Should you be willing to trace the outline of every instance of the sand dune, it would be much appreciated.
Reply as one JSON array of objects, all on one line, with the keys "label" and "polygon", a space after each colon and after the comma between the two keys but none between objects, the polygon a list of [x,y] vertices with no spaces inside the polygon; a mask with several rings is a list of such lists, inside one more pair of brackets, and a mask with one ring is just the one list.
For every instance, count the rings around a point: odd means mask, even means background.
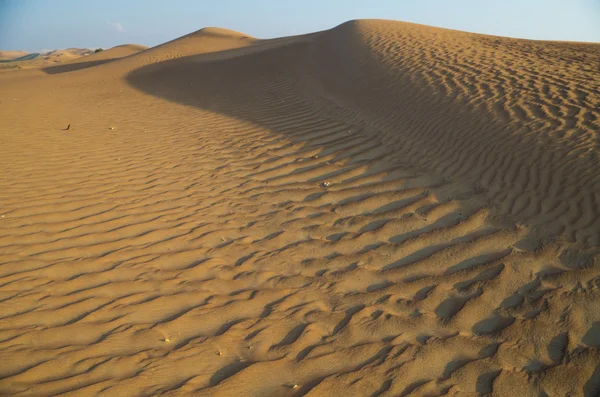
[{"label": "sand dune", "polygon": [[55,65],[61,63],[68,62],[93,53],[93,50],[88,49],[70,48],[50,51],[45,53],[25,53],[19,57],[0,63],[0,71],[12,71],[16,70],[38,68],[50,65]]},{"label": "sand dune", "polygon": [[24,51],[0,51],[0,60],[11,60],[24,56],[28,54],[28,52]]},{"label": "sand dune", "polygon": [[[84,49],[72,48],[61,50],[56,50],[41,54],[30,54],[22,59],[15,59],[12,61],[0,64],[0,70],[7,71],[11,71],[24,69],[43,68],[46,73],[60,73],[72,71],[97,65],[133,54],[146,49],[148,47],[132,44],[128,44],[114,47],[97,53],[90,49]],[[0,61],[2,56],[4,52],[0,52]]]},{"label": "sand dune", "polygon": [[94,53],[74,59],[56,66],[51,66],[44,68],[44,72],[52,74],[69,72],[90,67],[95,66],[128,56],[147,49],[146,46],[131,44],[117,46],[97,53]]},{"label": "sand dune", "polygon": [[264,41],[235,32],[210,27],[137,54],[129,48],[89,56],[86,68],[50,73],[41,69],[0,74],[0,170],[0,390],[7,394],[33,395],[382,396],[596,396],[600,394],[600,166],[599,161],[600,45],[519,40],[473,34],[398,22],[352,21],[325,32]]},{"label": "sand dune", "polygon": [[144,50],[149,48],[143,45],[129,44],[118,46],[82,57],[72,61],[71,63],[80,63],[97,61],[101,61],[112,60],[128,56]]},{"label": "sand dune", "polygon": [[51,51],[47,53],[43,54],[43,58],[57,62],[76,59],[80,57],[89,55],[94,53],[94,51],[90,49],[86,48],[70,48],[66,49],[60,49]]}]

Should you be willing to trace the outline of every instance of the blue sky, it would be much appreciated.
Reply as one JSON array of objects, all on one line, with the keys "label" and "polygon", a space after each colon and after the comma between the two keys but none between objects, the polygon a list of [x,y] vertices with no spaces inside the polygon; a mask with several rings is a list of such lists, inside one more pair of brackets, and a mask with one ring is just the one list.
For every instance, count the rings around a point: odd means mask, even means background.
[{"label": "blue sky", "polygon": [[393,19],[468,31],[514,37],[537,39],[585,41],[600,42],[600,0],[427,0],[187,0],[0,0],[0,49],[34,51],[72,47],[109,47],[126,43],[133,43],[153,46],[207,26],[216,26],[240,31],[259,38],[269,38],[303,33],[327,29],[350,19],[367,18]]}]

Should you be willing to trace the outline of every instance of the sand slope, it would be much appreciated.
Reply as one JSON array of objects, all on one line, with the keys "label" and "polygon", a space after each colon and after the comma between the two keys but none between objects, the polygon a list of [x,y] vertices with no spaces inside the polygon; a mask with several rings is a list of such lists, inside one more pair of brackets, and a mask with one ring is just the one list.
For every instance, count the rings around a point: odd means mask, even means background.
[{"label": "sand slope", "polygon": [[597,396],[600,392],[600,172],[598,139],[600,98],[600,45],[513,40],[388,21],[352,21],[325,32],[270,41],[212,27],[121,59],[55,74],[37,70],[0,74],[0,170],[0,391],[19,395],[156,395],[541,396]]}]

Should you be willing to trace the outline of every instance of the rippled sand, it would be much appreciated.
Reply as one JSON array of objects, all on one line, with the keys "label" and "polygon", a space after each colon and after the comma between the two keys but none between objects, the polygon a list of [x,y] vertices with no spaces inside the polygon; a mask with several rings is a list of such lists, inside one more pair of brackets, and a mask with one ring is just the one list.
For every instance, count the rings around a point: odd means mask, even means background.
[{"label": "rippled sand", "polygon": [[390,21],[351,21],[326,32],[264,41],[224,29],[208,28],[154,48],[122,46],[50,68],[0,73],[0,392],[7,394],[42,396],[60,395],[355,396],[598,396],[600,392],[600,44],[515,40]]}]

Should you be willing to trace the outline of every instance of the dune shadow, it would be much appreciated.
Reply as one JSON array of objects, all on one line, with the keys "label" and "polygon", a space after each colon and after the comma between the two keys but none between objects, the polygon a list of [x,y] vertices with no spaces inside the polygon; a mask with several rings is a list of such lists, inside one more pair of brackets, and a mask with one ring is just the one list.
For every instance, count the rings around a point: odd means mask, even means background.
[{"label": "dune shadow", "polygon": [[[363,103],[391,99],[395,109],[413,105],[415,98],[423,97],[422,87],[403,75],[388,77],[387,71],[381,72],[380,60],[374,60],[371,49],[360,41],[355,24],[347,23],[331,30],[295,37],[259,41],[244,47],[165,60],[135,69],[125,76],[126,82],[135,89],[158,98],[182,105],[196,108],[260,127],[301,145],[319,150],[319,156],[342,147],[350,160],[348,167],[365,168],[356,178],[376,171],[376,160],[383,156],[387,145],[382,130],[390,128],[370,121],[370,116],[353,110],[363,108]],[[399,135],[419,129],[418,123],[428,117],[419,117],[413,120],[413,115],[393,110],[375,119],[387,121]],[[427,114],[456,114],[452,105],[447,101],[432,103],[428,96],[425,109]],[[424,137],[417,135],[403,137],[406,142],[396,151],[409,150],[414,143],[422,143]],[[329,174],[324,174],[306,181],[312,184],[328,178],[333,178],[347,170],[331,170]],[[409,205],[412,199],[380,207],[379,212],[389,211],[400,205]],[[410,164],[410,171],[416,175],[428,168],[422,164]],[[318,198],[318,193],[307,197],[309,201]],[[377,108],[389,108],[389,104],[383,104]],[[397,78],[392,87],[389,82]],[[365,155],[366,148],[372,150]]]},{"label": "dune shadow", "polygon": [[253,362],[234,362],[223,367],[215,372],[211,377],[209,381],[209,386],[214,387],[222,381],[232,376],[246,368],[250,366]]},{"label": "dune shadow", "polygon": [[583,388],[583,393],[584,397],[592,397],[600,395],[600,363],[595,367],[594,371],[586,383]]},{"label": "dune shadow", "polygon": [[[467,158],[480,158],[486,140],[500,142],[494,149],[500,151],[523,146],[502,126],[493,125],[482,115],[477,132],[464,139],[457,132],[462,123],[474,116],[470,112],[458,113],[449,101],[424,99],[424,91],[399,79],[392,88],[386,74],[376,74],[363,64],[371,62],[360,47],[342,48],[351,45],[325,33],[318,43],[305,40],[290,41],[281,46],[260,48],[250,47],[209,54],[195,55],[154,63],[134,70],[125,77],[129,85],[146,94],[181,105],[205,110],[209,121],[213,113],[260,127],[293,142],[316,149],[322,158],[325,150],[341,147],[348,153],[360,153],[364,158],[377,159],[370,151],[366,156],[352,146],[368,146],[369,141],[397,138],[391,134],[385,135],[381,130],[398,131],[397,152],[406,156],[411,166],[425,168],[436,151],[454,167],[461,163],[452,158],[452,149],[469,144],[471,149],[459,153]],[[472,326],[471,331],[475,336],[494,337],[516,322],[514,317],[494,313]],[[508,247],[489,254],[479,255],[459,263],[447,271],[447,276],[501,259],[512,252]],[[463,308],[467,298],[445,300],[436,310],[436,315],[444,319],[452,318]],[[414,257],[408,256],[383,268],[387,270],[430,256],[433,250],[445,248],[443,244],[421,249]],[[492,371],[480,375],[476,382],[477,393],[489,393],[500,371]],[[374,117],[383,114],[380,125],[359,120],[360,116],[353,117],[351,113],[362,105],[380,109],[371,110]],[[356,305],[346,310],[345,315],[334,327],[332,336],[344,331],[355,314],[363,309],[364,305]],[[558,363],[562,358],[564,335],[552,342],[551,358]],[[465,168],[461,173],[447,171],[448,181],[455,175],[463,175],[466,184],[480,175]],[[425,131],[423,121],[438,115],[445,125]],[[598,329],[595,325],[583,340],[590,346],[598,345]],[[576,269],[587,265],[585,258],[565,257],[561,259]],[[304,329],[300,326],[291,330],[280,344],[285,345],[298,337]],[[406,387],[404,394],[412,393],[431,380],[423,379]],[[589,394],[597,391],[598,377],[597,370],[586,386]],[[396,201],[390,207],[382,206],[378,211],[385,212],[413,202]],[[267,317],[282,299],[266,305],[261,317]],[[239,129],[240,139],[251,139],[251,127]],[[464,363],[458,361],[450,364],[446,370],[449,376]],[[325,193],[312,193],[304,198],[308,201],[320,199]],[[426,297],[435,285],[419,291],[416,298]],[[363,232],[383,225],[385,220],[369,224]],[[300,361],[311,351],[309,347],[297,354]],[[342,235],[333,233],[326,238],[330,241],[338,241]],[[349,144],[345,147],[335,140],[341,134]],[[429,148],[429,144],[436,150],[411,152],[412,148]],[[482,278],[490,277],[503,269],[503,265]],[[469,237],[473,240],[487,236],[474,233]],[[391,385],[383,383],[381,390],[386,391]],[[393,104],[381,103],[386,97]],[[401,111],[403,104],[412,111]],[[359,129],[362,140],[353,132]],[[344,59],[338,55],[353,53]],[[224,371],[237,370],[235,366]],[[418,103],[412,108],[411,100]],[[371,287],[377,291],[378,284]],[[397,237],[399,243],[404,239]]]},{"label": "dune shadow", "polygon": [[[164,61],[144,66],[129,73],[126,77],[128,84],[141,91],[177,103],[213,111],[267,127],[274,127],[263,120],[259,120],[255,111],[264,111],[263,106],[277,104],[278,100],[271,102],[283,89],[279,83],[294,75],[286,73],[301,50],[297,44],[271,47],[259,44],[253,46],[189,56]],[[294,90],[292,85],[286,84],[286,91]]]},{"label": "dune shadow", "polygon": [[77,70],[84,69],[95,66],[110,62],[119,58],[110,58],[108,59],[98,60],[85,62],[71,63],[53,66],[42,68],[43,71],[48,74],[58,74],[70,72]]},{"label": "dune shadow", "polygon": [[594,322],[591,327],[586,333],[583,337],[582,341],[587,345],[593,348],[599,348],[600,346],[600,322]]},{"label": "dune shadow", "polygon": [[[347,166],[361,168],[360,177],[376,172],[379,158],[389,156],[418,175],[434,175],[450,182],[463,185],[469,193],[463,198],[482,197],[494,210],[494,214],[534,228],[541,238],[561,234],[564,217],[554,216],[541,220],[524,211],[516,212],[504,204],[514,199],[529,200],[533,190],[539,189],[526,179],[521,180],[505,192],[512,198],[501,200],[495,191],[506,187],[494,178],[482,183],[484,170],[488,169],[486,150],[493,148],[496,158],[504,158],[523,146],[526,129],[519,123],[508,125],[476,107],[465,107],[451,95],[440,95],[439,86],[443,84],[413,78],[411,70],[400,67],[402,58],[392,53],[383,61],[364,40],[356,23],[346,23],[331,30],[298,37],[259,41],[244,47],[165,60],[135,69],[125,76],[127,83],[137,90],[164,100],[214,113],[268,130],[292,142],[315,150],[320,155],[342,148],[348,159]],[[327,169],[327,173],[310,178],[305,182],[314,183],[336,177],[345,171]],[[595,245],[596,230],[588,226],[580,231],[591,235],[585,244]],[[530,151],[540,153],[544,150],[536,141],[526,141]],[[48,73],[69,71],[73,64],[49,68]],[[591,185],[584,179],[576,183],[582,191],[589,190]],[[553,173],[537,163],[529,166],[544,172]],[[380,211],[388,211],[405,202],[382,207]],[[240,130],[240,139],[247,138],[252,134]],[[507,169],[498,169],[497,175],[507,173]],[[589,165],[582,164],[581,170],[589,170]],[[479,189],[471,189],[477,182]],[[528,158],[516,159],[522,163]],[[552,200],[559,199],[558,193]]]}]

